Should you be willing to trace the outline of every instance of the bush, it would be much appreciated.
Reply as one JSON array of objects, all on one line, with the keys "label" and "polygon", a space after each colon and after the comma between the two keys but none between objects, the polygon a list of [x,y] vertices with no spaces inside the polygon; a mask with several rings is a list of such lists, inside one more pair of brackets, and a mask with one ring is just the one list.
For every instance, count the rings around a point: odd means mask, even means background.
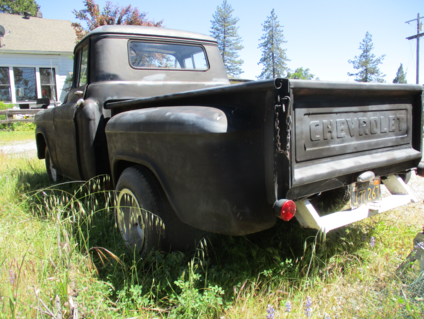
[{"label": "bush", "polygon": [[[13,107],[13,104],[8,104],[4,102],[0,101],[0,111],[9,109]],[[5,120],[6,118],[6,116],[4,115],[0,115],[0,120]]]},{"label": "bush", "polygon": [[[25,122],[19,123],[21,122],[15,122],[17,123],[5,124],[0,124],[0,130],[17,131],[28,131],[35,130],[35,124],[33,123]],[[13,108],[14,104],[10,103],[10,104],[0,101],[0,111],[9,109]],[[0,115],[0,120],[6,120],[6,115]]]},{"label": "bush", "polygon": [[8,104],[2,101],[0,101],[0,110],[4,110],[12,108],[14,105],[12,103]]},{"label": "bush", "polygon": [[[13,107],[13,104],[8,104],[4,102],[0,101],[0,111],[9,109]],[[7,125],[1,124],[0,125],[0,130],[7,129]],[[0,115],[0,121],[2,120],[6,120],[6,115]]]},{"label": "bush", "polygon": [[36,126],[35,123],[31,122],[16,122],[14,123],[8,124],[8,130],[13,131],[31,131],[35,130]]},{"label": "bush", "polygon": [[31,122],[14,122],[16,123],[4,124],[0,124],[0,131],[31,131],[35,130],[36,126],[35,123]]}]

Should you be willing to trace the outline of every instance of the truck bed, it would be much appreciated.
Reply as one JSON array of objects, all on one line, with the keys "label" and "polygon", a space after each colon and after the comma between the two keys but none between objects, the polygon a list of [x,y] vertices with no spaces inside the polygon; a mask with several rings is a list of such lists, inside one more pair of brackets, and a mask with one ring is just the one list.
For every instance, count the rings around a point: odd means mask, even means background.
[{"label": "truck bed", "polygon": [[[317,193],[352,184],[363,171],[372,170],[378,177],[406,171],[418,166],[422,155],[422,87],[417,85],[398,85],[330,82],[275,79],[133,100],[105,103],[105,108],[110,110],[112,116],[106,127],[112,175],[115,181],[126,161],[130,162],[137,156],[143,158],[143,165],[147,165],[157,177],[175,211],[181,220],[195,227],[209,231],[235,235],[247,234],[271,227],[276,222],[272,206],[279,199],[299,200]],[[154,162],[149,163],[149,158],[155,158]]]}]

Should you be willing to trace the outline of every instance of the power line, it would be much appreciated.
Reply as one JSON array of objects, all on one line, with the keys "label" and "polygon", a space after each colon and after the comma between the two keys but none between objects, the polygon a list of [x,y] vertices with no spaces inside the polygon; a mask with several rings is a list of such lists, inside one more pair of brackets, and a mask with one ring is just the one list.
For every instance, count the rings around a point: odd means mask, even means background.
[{"label": "power line", "polygon": [[419,84],[419,41],[420,37],[424,36],[424,33],[420,33],[420,32],[422,28],[422,23],[420,23],[420,19],[423,19],[424,17],[420,17],[420,15],[418,12],[417,17],[418,18],[404,22],[408,24],[413,21],[417,21],[417,34],[413,36],[408,37],[405,39],[411,40],[416,38],[417,40],[417,44],[416,63],[416,84]]}]

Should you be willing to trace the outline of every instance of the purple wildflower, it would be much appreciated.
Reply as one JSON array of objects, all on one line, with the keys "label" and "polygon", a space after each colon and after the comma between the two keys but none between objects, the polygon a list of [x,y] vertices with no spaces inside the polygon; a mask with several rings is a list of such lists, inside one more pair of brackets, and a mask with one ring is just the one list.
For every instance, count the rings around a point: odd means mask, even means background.
[{"label": "purple wildflower", "polygon": [[15,279],[15,275],[12,268],[11,270],[10,268],[9,273],[9,279],[10,283],[14,284]]},{"label": "purple wildflower", "polygon": [[331,316],[326,313],[324,317],[324,319],[332,319],[329,317]]},{"label": "purple wildflower", "polygon": [[305,306],[305,314],[309,319],[312,315],[312,307],[311,309],[312,304],[312,300],[310,296],[307,296]]},{"label": "purple wildflower", "polygon": [[290,300],[289,302],[288,300],[285,305],[286,309],[286,311],[287,313],[291,313],[292,309]]},{"label": "purple wildflower", "polygon": [[372,236],[370,242],[371,249],[372,248],[374,248],[375,244],[375,237]]},{"label": "purple wildflower", "polygon": [[274,319],[274,315],[275,311],[273,307],[269,304],[268,303],[267,310],[266,310],[268,314],[267,317],[267,319]]}]

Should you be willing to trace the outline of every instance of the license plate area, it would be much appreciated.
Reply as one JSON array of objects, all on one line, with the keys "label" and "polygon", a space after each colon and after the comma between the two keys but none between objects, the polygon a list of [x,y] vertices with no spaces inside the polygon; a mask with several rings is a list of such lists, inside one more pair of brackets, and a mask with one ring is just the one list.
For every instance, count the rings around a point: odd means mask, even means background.
[{"label": "license plate area", "polygon": [[368,182],[359,182],[352,184],[351,189],[352,189],[351,194],[351,203],[352,209],[368,203],[378,201],[382,199],[381,192],[381,181],[380,177],[377,177],[372,180]]}]

